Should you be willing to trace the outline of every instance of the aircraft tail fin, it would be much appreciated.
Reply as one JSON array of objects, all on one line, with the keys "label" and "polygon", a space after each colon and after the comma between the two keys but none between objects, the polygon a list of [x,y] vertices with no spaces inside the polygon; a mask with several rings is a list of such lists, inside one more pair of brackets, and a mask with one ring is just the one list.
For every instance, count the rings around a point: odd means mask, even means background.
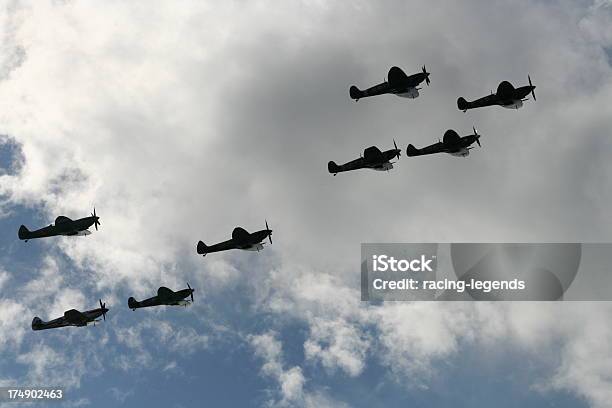
[{"label": "aircraft tail fin", "polygon": [[469,104],[463,97],[459,97],[457,101],[457,103],[458,109],[464,111],[468,109],[469,108]]},{"label": "aircraft tail fin", "polygon": [[24,240],[29,238],[30,234],[30,232],[26,226],[22,225],[21,225],[18,231],[18,235],[19,239]]},{"label": "aircraft tail fin", "polygon": [[419,154],[419,150],[416,148],[411,144],[409,144],[407,148],[407,156],[412,157],[412,156],[416,156]]},{"label": "aircraft tail fin", "polygon": [[358,88],[355,86],[351,86],[349,90],[349,93],[351,98],[356,100],[360,99],[363,95],[363,92]]},{"label": "aircraft tail fin", "polygon": [[339,172],[340,172],[340,167],[333,161],[329,161],[328,164],[328,169],[329,173],[335,174]]},{"label": "aircraft tail fin", "polygon": [[38,317],[34,317],[32,321],[32,330],[40,330],[40,326],[42,323],[42,319],[41,319]]},{"label": "aircraft tail fin", "polygon": [[134,309],[139,307],[139,302],[133,297],[129,297],[128,302],[128,306],[130,309]]},{"label": "aircraft tail fin", "polygon": [[197,245],[197,253],[205,256],[207,252],[208,248],[208,247],[204,242],[200,241],[199,241]]}]

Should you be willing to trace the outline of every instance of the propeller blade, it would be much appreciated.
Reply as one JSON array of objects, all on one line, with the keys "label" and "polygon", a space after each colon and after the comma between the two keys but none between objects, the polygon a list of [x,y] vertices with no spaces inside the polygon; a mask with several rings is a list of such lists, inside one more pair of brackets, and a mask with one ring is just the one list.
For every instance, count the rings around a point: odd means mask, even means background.
[{"label": "propeller blade", "polygon": [[266,230],[268,232],[268,236],[270,244],[272,244],[272,240],[271,236],[272,234],[272,230],[270,230],[268,225],[267,220],[265,220]]},{"label": "propeller blade", "polygon": [[425,81],[428,87],[430,85],[429,74],[426,70],[425,64],[424,66],[423,64],[422,71],[425,76]]},{"label": "propeller blade", "polygon": [[99,217],[97,216],[95,207],[94,205],[93,213],[91,214],[94,220],[94,225],[97,232],[98,230],[98,226],[101,225],[99,221]]},{"label": "propeller blade", "polygon": [[535,96],[535,92],[534,91],[535,87],[533,85],[529,74],[528,77],[529,84],[531,88],[531,93],[534,100],[535,101],[537,100]]},{"label": "propeller blade", "polygon": [[478,134],[476,128],[475,130],[475,126],[473,126],[474,135],[476,136],[476,141],[479,147],[483,147],[481,145],[480,139],[479,141],[480,138],[480,135]]},{"label": "propeller blade", "polygon": [[401,150],[399,149],[398,148],[395,140],[393,139],[394,146],[396,154],[395,157],[397,157],[399,159],[401,154]]},{"label": "propeller blade", "polygon": [[193,293],[194,291],[190,286],[188,282],[187,281],[187,285],[190,291],[190,295],[192,303],[194,300]]},{"label": "propeller blade", "polygon": [[105,317],[106,313],[105,303],[102,303],[101,299],[99,299],[100,307],[102,311],[103,320],[105,321]]}]

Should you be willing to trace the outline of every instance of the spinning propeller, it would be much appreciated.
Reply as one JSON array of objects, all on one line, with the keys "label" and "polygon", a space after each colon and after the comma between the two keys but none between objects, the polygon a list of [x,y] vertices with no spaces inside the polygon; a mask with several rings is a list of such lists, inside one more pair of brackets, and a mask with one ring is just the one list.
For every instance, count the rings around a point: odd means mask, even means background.
[{"label": "spinning propeller", "polygon": [[102,311],[102,315],[105,322],[105,316],[108,311],[105,306],[105,303],[102,303],[101,299],[99,300],[101,311]]},{"label": "spinning propeller", "polygon": [[398,148],[396,143],[394,139],[393,140],[397,159],[399,159],[401,154],[401,150],[399,149]]},{"label": "spinning propeller", "polygon": [[269,229],[268,225],[267,220],[265,220],[266,228],[267,233],[268,231],[268,236],[270,243],[271,245],[272,243],[272,237],[271,239],[272,234],[272,230]]},{"label": "spinning propeller", "polygon": [[481,135],[478,134],[474,126],[473,125],[474,136],[477,138],[475,139],[479,147],[483,147],[481,145],[481,142],[479,140],[481,136]]},{"label": "spinning propeller", "polygon": [[423,65],[422,70],[422,71],[425,76],[425,80],[428,87],[430,84],[429,75],[431,74],[427,72],[426,69],[425,65]]},{"label": "spinning propeller", "polygon": [[194,299],[193,295],[194,289],[191,288],[188,282],[187,281],[187,285],[189,289],[190,293],[191,300],[193,303]]},{"label": "spinning propeller", "polygon": [[97,232],[98,230],[98,226],[101,225],[99,221],[99,217],[96,214],[95,206],[93,212],[91,215],[92,216],[94,220],[94,225]]},{"label": "spinning propeller", "polygon": [[531,93],[534,100],[535,101],[536,101],[536,97],[534,92],[535,86],[533,86],[530,76],[528,75],[529,86],[531,87]]}]

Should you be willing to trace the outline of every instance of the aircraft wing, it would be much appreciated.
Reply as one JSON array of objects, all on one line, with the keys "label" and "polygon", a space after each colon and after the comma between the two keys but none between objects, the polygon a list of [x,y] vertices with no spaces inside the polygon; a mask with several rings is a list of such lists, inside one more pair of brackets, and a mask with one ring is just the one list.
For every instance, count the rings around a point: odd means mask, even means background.
[{"label": "aircraft wing", "polygon": [[338,165],[332,161],[328,163],[328,172],[335,174],[341,172],[343,172],[365,168],[366,164],[364,159],[360,157],[360,158],[354,160],[342,165]]},{"label": "aircraft wing", "polygon": [[439,142],[426,147],[420,149],[416,149],[413,145],[409,145],[407,151],[407,155],[410,157],[416,156],[433,154],[446,152],[447,150],[443,142]]},{"label": "aircraft wing", "polygon": [[68,323],[72,325],[81,326],[86,325],[89,319],[88,318],[85,314],[75,309],[67,310],[64,314],[64,318]]}]

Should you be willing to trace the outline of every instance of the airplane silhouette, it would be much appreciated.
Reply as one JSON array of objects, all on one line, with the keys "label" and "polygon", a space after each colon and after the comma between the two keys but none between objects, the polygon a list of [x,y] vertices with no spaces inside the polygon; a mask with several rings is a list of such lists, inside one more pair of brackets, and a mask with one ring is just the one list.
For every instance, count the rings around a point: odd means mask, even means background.
[{"label": "airplane silhouette", "polygon": [[[193,290],[187,282],[188,288],[176,292],[166,287],[160,287],[157,292],[157,296],[152,297],[141,301],[136,301],[134,297],[130,297],[128,300],[128,307],[133,310],[140,308],[163,305],[176,306],[186,306],[193,302],[193,296],[194,288]],[[190,300],[184,298],[191,297],[191,300]]]},{"label": "airplane silhouette", "polygon": [[21,225],[18,232],[19,239],[26,242],[31,239],[41,238],[61,235],[68,236],[84,236],[89,235],[92,233],[87,229],[93,225],[94,225],[97,232],[100,223],[94,207],[93,213],[89,217],[85,217],[80,219],[74,220],[64,216],[58,216],[55,220],[55,225],[51,225],[31,232],[25,225]]},{"label": "airplane silhouette", "polygon": [[471,102],[467,101],[462,97],[458,98],[457,103],[458,109],[465,112],[469,109],[497,105],[510,109],[518,109],[523,106],[523,102],[529,99],[526,97],[530,92],[535,102],[536,100],[534,89],[537,87],[532,84],[530,76],[528,76],[529,85],[516,88],[508,81],[504,81],[499,84],[496,93],[491,92],[491,94]]},{"label": "airplane silhouette", "polygon": [[101,315],[105,321],[105,314],[109,311],[100,298],[100,308],[90,310],[83,312],[73,309],[66,311],[63,316],[45,323],[43,320],[38,317],[34,317],[32,321],[32,330],[36,331],[70,326],[82,327],[92,323],[95,325],[95,323],[101,321],[98,319]]},{"label": "airplane silhouette", "polygon": [[476,143],[481,147],[480,139],[481,135],[479,135],[473,126],[474,134],[461,137],[452,129],[447,130],[444,135],[443,140],[429,146],[419,149],[416,148],[410,143],[407,149],[407,156],[411,157],[439,153],[447,153],[451,155],[465,157],[469,155],[470,145]]},{"label": "airplane silhouette", "polygon": [[361,98],[369,97],[384,94],[393,94],[402,97],[414,99],[419,96],[418,85],[424,80],[429,87],[430,82],[429,78],[430,74],[426,70],[425,66],[422,67],[422,72],[407,76],[401,68],[394,66],[388,71],[388,79],[381,83],[365,90],[361,90],[354,85],[350,87],[349,92],[351,98],[357,101]]},{"label": "airplane silhouette", "polygon": [[328,171],[335,176],[337,173],[365,168],[380,171],[387,171],[393,169],[393,164],[390,160],[394,158],[400,158],[401,150],[397,148],[397,145],[394,139],[394,148],[383,152],[377,146],[372,146],[365,149],[363,155],[356,159],[342,165],[338,165],[333,161],[328,162]]},{"label": "airplane silhouette", "polygon": [[267,221],[265,222],[266,228],[262,230],[250,233],[241,227],[236,227],[232,232],[232,238],[226,241],[214,245],[208,246],[201,241],[198,242],[197,247],[197,253],[206,256],[208,253],[224,251],[232,249],[238,249],[250,251],[259,251],[263,249],[265,245],[260,241],[262,241],[269,237],[270,244],[272,244],[272,230],[269,229]]}]

